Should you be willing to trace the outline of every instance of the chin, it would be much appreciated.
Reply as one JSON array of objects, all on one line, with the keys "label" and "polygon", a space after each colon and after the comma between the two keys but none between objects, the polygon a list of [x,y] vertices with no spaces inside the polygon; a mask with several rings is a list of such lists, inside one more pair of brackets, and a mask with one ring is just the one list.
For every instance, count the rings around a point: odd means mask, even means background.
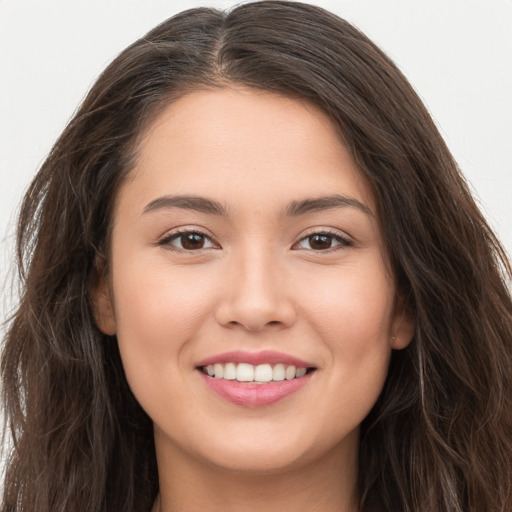
[{"label": "chin", "polygon": [[317,440],[312,433],[279,429],[258,429],[248,426],[238,435],[231,431],[225,431],[224,435],[220,438],[205,437],[203,442],[195,446],[196,453],[205,462],[222,470],[248,474],[263,475],[276,474],[295,469],[314,463],[329,455],[333,455],[347,449],[352,450],[357,443],[358,433],[357,429],[350,433],[340,442],[336,443],[333,437],[325,436]]},{"label": "chin", "polygon": [[295,468],[299,467],[307,463],[304,459],[304,455],[303,450],[293,447],[289,447],[275,446],[271,448],[254,445],[250,447],[237,445],[221,452],[202,454],[207,463],[225,471],[247,474],[248,475],[262,475],[277,474]]}]

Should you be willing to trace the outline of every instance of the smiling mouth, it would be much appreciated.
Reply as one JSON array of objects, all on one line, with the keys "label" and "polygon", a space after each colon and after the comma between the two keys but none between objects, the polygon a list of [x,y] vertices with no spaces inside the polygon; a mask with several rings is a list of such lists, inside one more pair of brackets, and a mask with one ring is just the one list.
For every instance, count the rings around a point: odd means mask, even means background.
[{"label": "smiling mouth", "polygon": [[287,365],[280,363],[274,365],[268,364],[252,365],[248,363],[239,363],[230,362],[222,364],[219,363],[198,367],[203,373],[214,379],[227,380],[250,384],[268,384],[274,382],[279,382],[298,379],[314,371],[315,367],[297,367],[293,365]]}]

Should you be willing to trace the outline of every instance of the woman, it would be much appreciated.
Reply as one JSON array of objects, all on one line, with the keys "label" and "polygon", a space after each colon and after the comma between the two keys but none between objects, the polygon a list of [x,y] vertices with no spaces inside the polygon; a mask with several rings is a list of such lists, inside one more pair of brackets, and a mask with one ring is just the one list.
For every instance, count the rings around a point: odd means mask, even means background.
[{"label": "woman", "polygon": [[5,409],[16,444],[7,465],[2,510],[173,511],[177,510],[468,511],[507,511],[512,505],[512,303],[504,281],[512,272],[501,247],[475,205],[454,162],[421,102],[395,66],[363,35],[342,20],[318,8],[299,3],[272,1],[243,5],[227,13],[209,9],[190,10],[168,20],[124,51],[103,73],[56,144],[27,193],[20,216],[18,243],[24,291],[7,335],[2,363]]}]

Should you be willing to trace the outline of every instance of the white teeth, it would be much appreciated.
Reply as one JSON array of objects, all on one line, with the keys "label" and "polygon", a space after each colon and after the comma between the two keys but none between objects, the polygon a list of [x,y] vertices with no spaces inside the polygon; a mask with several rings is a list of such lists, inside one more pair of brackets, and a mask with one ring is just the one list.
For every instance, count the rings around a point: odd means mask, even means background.
[{"label": "white teeth", "polygon": [[[237,365],[236,376],[236,380],[243,382],[249,382],[254,380],[254,366],[246,363],[241,363]],[[231,363],[227,363],[226,366],[230,364]]]},{"label": "white teeth", "polygon": [[306,373],[306,368],[298,368],[296,372],[296,377],[298,378],[304,376]]},{"label": "white teeth", "polygon": [[281,381],[285,379],[285,368],[283,364],[277,364],[273,369],[273,380],[276,381]]},{"label": "white teeth", "polygon": [[223,377],[223,378],[229,380],[233,380],[237,379],[237,369],[235,364],[233,363],[228,363],[224,366]]},{"label": "white teeth", "polygon": [[272,381],[273,376],[273,372],[272,368],[270,364],[261,364],[263,365],[258,365],[255,369],[254,380],[260,382],[268,382]]},{"label": "white teeth", "polygon": [[285,376],[286,379],[289,380],[294,379],[296,375],[296,367],[292,365],[286,367]]},{"label": "white teeth", "polygon": [[297,368],[293,365],[285,365],[281,363],[274,365],[273,367],[269,364],[263,364],[256,366],[246,363],[241,363],[237,364],[232,362],[228,362],[230,363],[209,365],[203,368],[203,372],[210,376],[217,379],[236,380],[240,382],[268,383],[274,381],[280,381],[303,377],[307,373],[307,368]]},{"label": "white teeth", "polygon": [[223,370],[224,366],[221,364],[214,364],[214,370],[215,378],[223,378]]}]

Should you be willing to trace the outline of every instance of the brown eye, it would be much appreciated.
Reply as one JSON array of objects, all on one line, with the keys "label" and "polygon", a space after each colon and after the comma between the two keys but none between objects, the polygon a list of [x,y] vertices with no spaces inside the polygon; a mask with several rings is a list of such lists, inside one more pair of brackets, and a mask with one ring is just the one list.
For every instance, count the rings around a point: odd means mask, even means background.
[{"label": "brown eye", "polygon": [[183,249],[190,250],[195,250],[203,248],[205,244],[205,236],[197,233],[187,233],[180,236],[181,245]]},{"label": "brown eye", "polygon": [[322,251],[339,249],[350,246],[352,245],[351,241],[337,234],[323,233],[314,233],[300,240],[296,247],[298,249],[304,249],[316,251]]},{"label": "brown eye", "polygon": [[332,236],[324,234],[316,234],[308,237],[310,247],[314,250],[325,250],[330,248],[333,240]]},{"label": "brown eye", "polygon": [[208,236],[200,232],[192,231],[185,231],[181,232],[175,233],[165,238],[159,242],[159,245],[166,247],[173,250],[190,251],[205,249],[215,248],[217,247]]}]

